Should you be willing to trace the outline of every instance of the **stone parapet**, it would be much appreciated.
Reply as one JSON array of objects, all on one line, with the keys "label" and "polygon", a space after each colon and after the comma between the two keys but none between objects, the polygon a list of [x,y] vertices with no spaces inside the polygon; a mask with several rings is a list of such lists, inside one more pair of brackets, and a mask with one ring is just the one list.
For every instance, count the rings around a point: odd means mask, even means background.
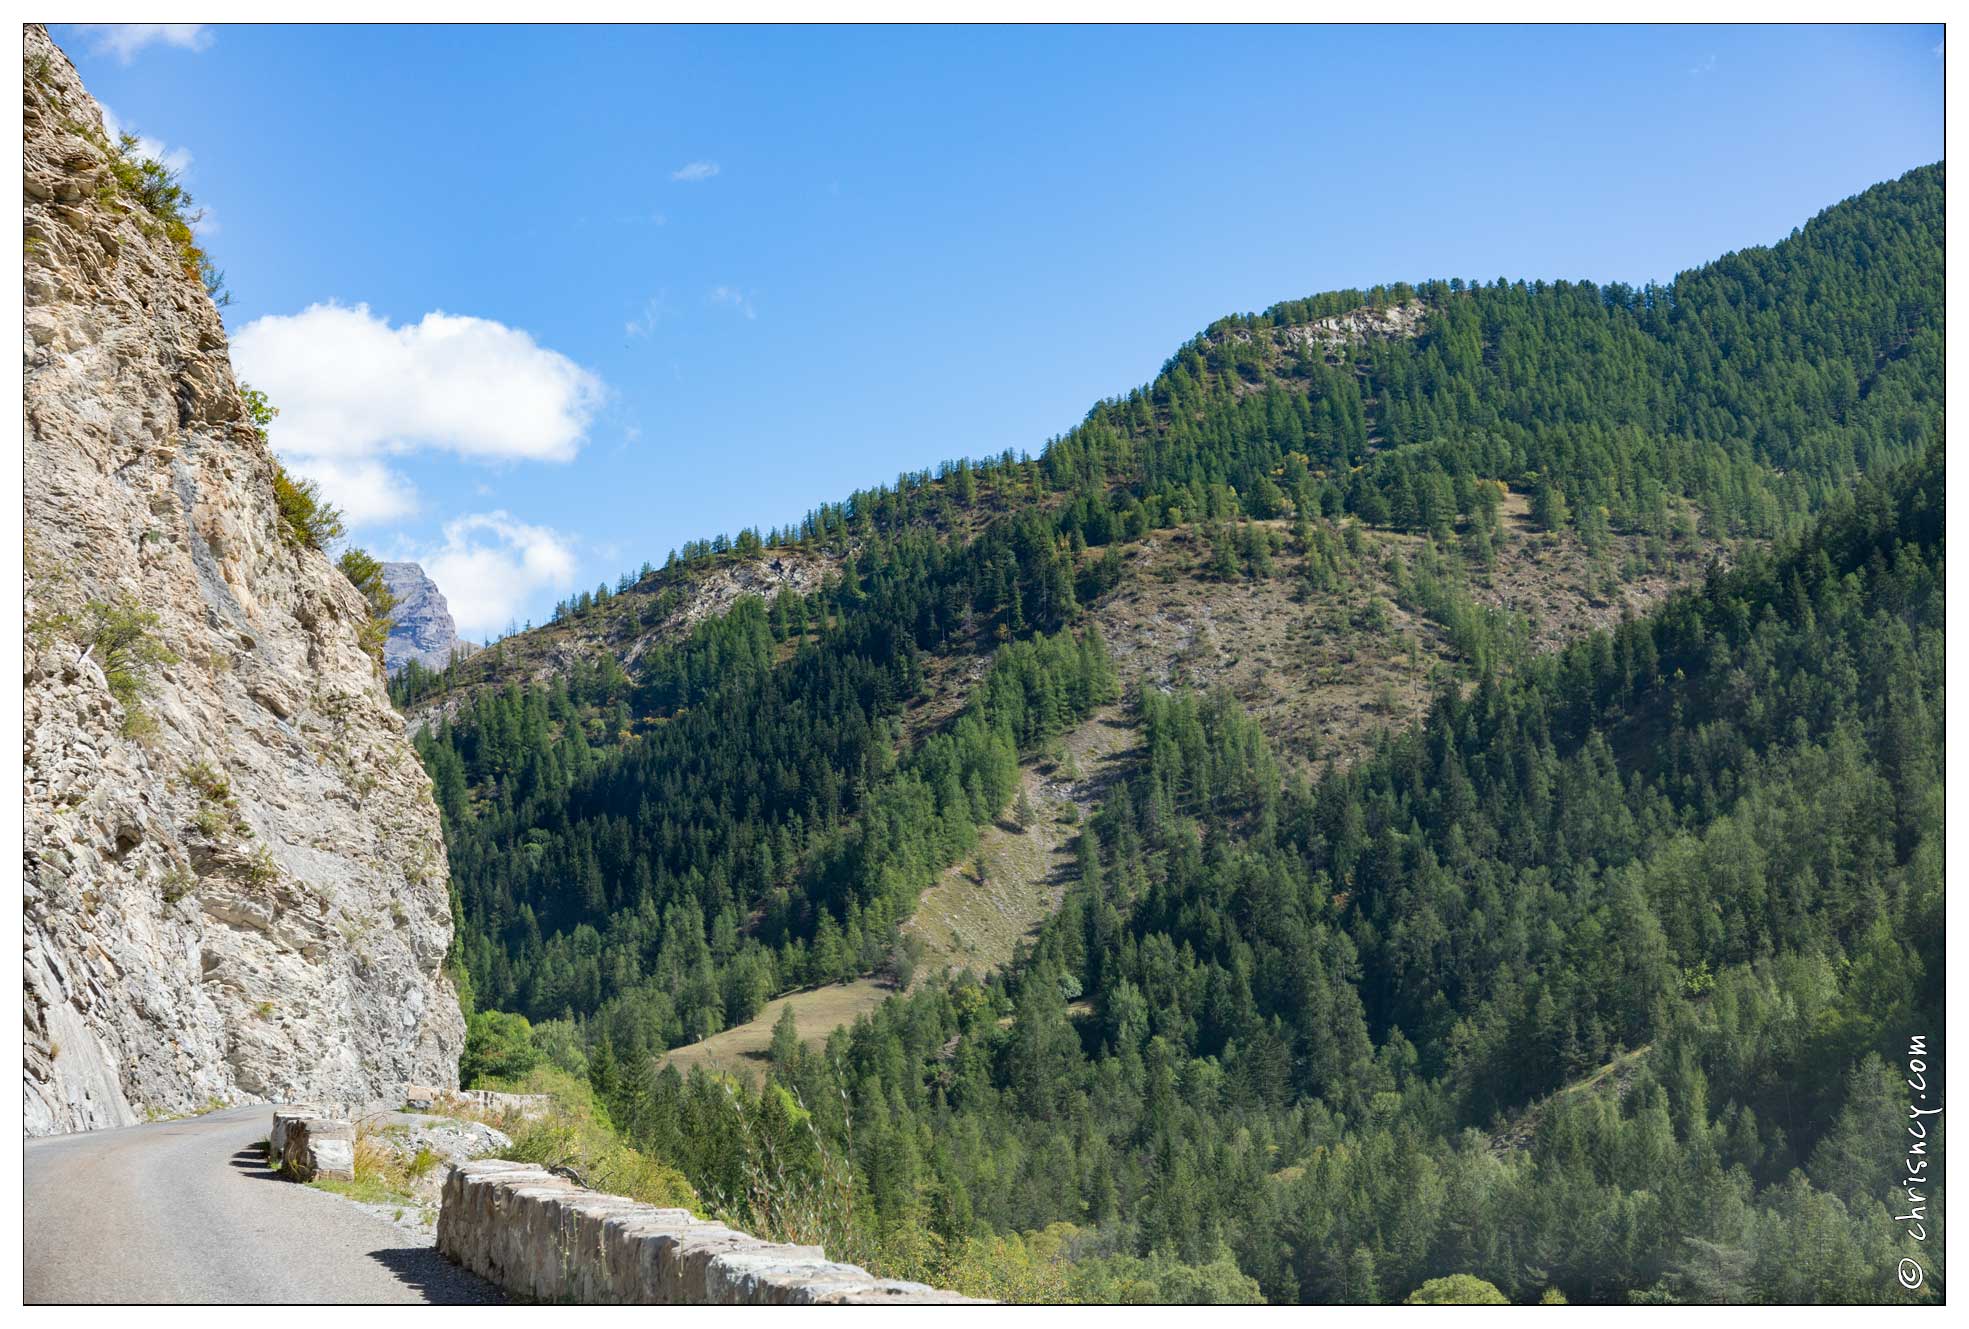
[{"label": "stone parapet", "polygon": [[820,1247],[767,1242],[680,1209],[663,1209],[589,1190],[535,1165],[483,1159],[453,1167],[445,1182],[437,1232],[437,1248],[447,1258],[501,1287],[533,1301],[589,1304],[735,1305],[912,1304],[964,1303],[971,1299],[916,1283],[879,1279],[857,1266],[829,1260]]}]

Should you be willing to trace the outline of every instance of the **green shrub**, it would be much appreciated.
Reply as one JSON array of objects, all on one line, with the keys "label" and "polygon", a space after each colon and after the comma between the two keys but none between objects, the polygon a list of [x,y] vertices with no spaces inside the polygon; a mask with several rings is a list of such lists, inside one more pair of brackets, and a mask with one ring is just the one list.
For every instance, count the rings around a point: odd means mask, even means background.
[{"label": "green shrub", "polygon": [[115,603],[92,601],[87,605],[86,643],[102,671],[113,695],[127,707],[133,705],[147,685],[148,670],[157,665],[175,663],[178,658],[151,635],[160,623],[156,615],[143,610],[135,601],[126,598]]},{"label": "green shrub", "polygon": [[278,879],[279,870],[267,845],[262,844],[244,863],[241,870],[244,878],[249,884],[256,886],[266,886]]},{"label": "green shrub", "polygon": [[283,536],[295,546],[321,551],[346,534],[341,513],[321,497],[316,482],[291,476],[276,461],[274,479],[274,494],[283,526]]},{"label": "green shrub", "polygon": [[89,601],[80,620],[66,613],[50,615],[28,625],[30,638],[44,640],[56,631],[80,642],[102,671],[111,694],[125,708],[121,728],[126,737],[141,738],[156,730],[155,720],[142,708],[141,699],[149,684],[149,671],[159,665],[177,663],[178,657],[151,635],[160,623],[156,615],[143,610],[134,600],[126,597],[115,602]]},{"label": "green shrub", "polygon": [[524,1016],[495,1010],[477,1012],[469,1020],[466,1046],[460,1062],[460,1081],[466,1087],[479,1087],[488,1079],[517,1080],[532,1072],[540,1060],[540,1054],[533,1042],[530,1023]]},{"label": "green shrub", "polygon": [[359,645],[370,656],[379,670],[383,667],[383,652],[390,628],[395,600],[384,581],[381,563],[359,548],[351,547],[343,552],[337,566],[364,597],[369,609],[369,619],[358,632]]},{"label": "green shrub", "polygon": [[231,800],[229,782],[226,777],[209,763],[204,761],[198,761],[185,766],[184,776],[199,794],[202,800],[228,805]]},{"label": "green shrub", "polygon": [[190,892],[197,882],[191,873],[182,867],[174,866],[165,872],[161,881],[161,896],[167,904],[174,903]]},{"label": "green shrub", "polygon": [[133,132],[122,132],[114,144],[95,132],[81,131],[107,153],[110,173],[99,194],[106,202],[119,197],[137,206],[148,219],[139,221],[147,234],[162,234],[176,249],[184,275],[200,282],[215,303],[223,308],[231,299],[224,283],[224,274],[196,240],[194,227],[204,214],[193,209],[193,201],[177,173],[156,159],[142,155],[140,136]]},{"label": "green shrub", "polygon": [[525,1092],[549,1094],[553,1104],[548,1114],[507,1127],[514,1143],[499,1156],[511,1160],[574,1169],[589,1187],[607,1193],[621,1195],[655,1206],[683,1208],[701,1212],[701,1201],[692,1186],[676,1168],[626,1145],[595,1101],[590,1085],[554,1067],[539,1067],[523,1081],[509,1082]]},{"label": "green shrub", "polygon": [[[276,460],[274,480],[275,500],[283,523],[282,534],[292,545],[323,551],[346,534],[342,514],[322,498],[314,481],[292,477]],[[242,381],[238,388],[247,413],[261,444],[270,444],[268,427],[280,413],[263,392]]]},{"label": "green shrub", "polygon": [[548,1020],[534,1024],[531,1041],[549,1065],[556,1067],[577,1079],[586,1080],[589,1073],[589,1065],[580,1031],[573,1022],[564,1020]]},{"label": "green shrub", "polygon": [[1492,1284],[1466,1272],[1426,1281],[1405,1299],[1405,1304],[1418,1305],[1508,1305],[1508,1299]]},{"label": "green shrub", "polygon": [[241,381],[238,387],[249,417],[262,444],[271,444],[267,427],[279,414],[278,408],[273,406],[265,393]]}]

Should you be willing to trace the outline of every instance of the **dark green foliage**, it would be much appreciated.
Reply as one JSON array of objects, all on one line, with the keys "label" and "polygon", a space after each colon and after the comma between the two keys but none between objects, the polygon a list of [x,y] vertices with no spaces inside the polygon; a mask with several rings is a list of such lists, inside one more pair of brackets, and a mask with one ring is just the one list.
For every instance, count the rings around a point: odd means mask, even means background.
[{"label": "dark green foliage", "polygon": [[542,1018],[624,1006],[624,1045],[657,1050],[748,1020],[775,991],[867,973],[883,964],[920,891],[976,844],[976,827],[1001,813],[1014,795],[1018,755],[1114,696],[1114,680],[1097,634],[1057,634],[1002,646],[964,715],[899,758],[899,714],[922,685],[912,636],[887,624],[889,591],[875,578],[855,596],[845,582],[816,616],[831,627],[782,662],[764,603],[752,598],[642,661],[640,681],[632,682],[606,657],[543,689],[479,693],[470,709],[419,741],[443,814],[465,923],[463,948],[480,1002]]},{"label": "dark green foliage", "polygon": [[[640,1149],[679,1165],[702,1195],[737,1195],[757,1171],[746,1152],[795,1093],[811,1138],[852,1159],[854,1202],[887,1251],[1073,1225],[1076,1268],[1154,1268],[1166,1296],[1234,1294],[1248,1277],[1272,1300],[1396,1302],[1436,1280],[1491,1284],[1512,1300],[1896,1300],[1891,1143],[1868,1152],[1894,1111],[1892,1072],[1910,1034],[1942,1032],[1942,456],[1942,168],[1929,166],[1829,210],[1778,245],[1734,254],[1661,287],[1459,281],[1329,295],[1213,325],[1143,390],[1102,404],[1042,456],[949,465],[814,511],[793,528],[690,543],[667,567],[585,593],[556,612],[660,621],[697,568],[794,543],[832,556],[840,572],[820,594],[747,601],[622,669],[602,655],[543,687],[484,688],[419,743],[446,819],[466,967],[485,1005],[571,1021],[594,1088]],[[750,1017],[772,992],[876,970],[921,892],[1014,797],[1017,757],[1114,695],[1105,653],[1079,612],[1122,580],[1126,545],[1167,524],[1193,525],[1200,573],[1228,581],[1275,575],[1275,518],[1289,521],[1309,589],[1332,590],[1359,572],[1361,521],[1423,536],[1390,577],[1402,605],[1441,624],[1462,661],[1425,720],[1317,785],[1283,778],[1257,725],[1227,697],[1139,695],[1140,761],[1079,836],[1077,872],[1058,915],[991,981],[934,980],[811,1050],[778,1038],[764,1097],[650,1070],[650,1053]],[[1556,654],[1528,658],[1519,626],[1474,604],[1462,572],[1495,556],[1505,482],[1531,499],[1535,521],[1601,556],[1614,534],[1749,537],[1699,591]],[[1366,305],[1420,307],[1422,334],[1329,347],[1277,332]],[[934,677],[996,647],[963,712],[938,728],[905,725]],[[491,672],[485,660],[397,680],[400,705]],[[1388,606],[1368,597],[1355,626],[1386,631]]]},{"label": "dark green foliage", "polygon": [[[889,1223],[963,1235],[1081,1223],[1116,1249],[1203,1265],[1222,1244],[1272,1300],[1395,1301],[1442,1278],[1530,1302],[1555,1288],[1569,1300],[1898,1300],[1894,1122],[1905,1112],[1887,1066],[1942,1021],[1942,472],[1939,453],[1884,485],[1865,484],[1805,537],[1757,554],[1656,614],[1437,703],[1427,723],[1315,787],[1281,782],[1257,728],[1226,699],[1142,696],[1146,760],[1081,841],[1079,882],[1034,946],[1001,982],[937,984],[830,1038],[826,1054],[783,1050],[774,1072],[854,1156],[868,1203]],[[719,1085],[667,1073],[635,1091],[638,1142],[715,1191],[737,1162]],[[1614,1077],[1536,1109],[1523,1151],[1493,1149],[1485,1132],[1611,1061]]]},{"label": "dark green foliage", "polygon": [[541,1054],[534,1045],[532,1028],[524,1016],[489,1010],[470,1016],[466,1047],[460,1063],[460,1083],[467,1088],[478,1086],[483,1082],[517,1080],[529,1074],[540,1061]]}]

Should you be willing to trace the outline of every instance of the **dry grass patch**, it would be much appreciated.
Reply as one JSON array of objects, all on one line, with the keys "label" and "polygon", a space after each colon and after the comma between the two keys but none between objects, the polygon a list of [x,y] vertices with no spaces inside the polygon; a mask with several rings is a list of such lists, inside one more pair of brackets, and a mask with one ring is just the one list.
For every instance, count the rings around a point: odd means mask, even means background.
[{"label": "dry grass patch", "polygon": [[726,1072],[757,1080],[766,1064],[774,1026],[784,1008],[792,1007],[803,1043],[819,1045],[834,1028],[852,1024],[857,1017],[876,1008],[896,990],[884,983],[864,978],[850,983],[832,984],[786,995],[767,1003],[753,1020],[726,1030],[701,1041],[671,1050],[663,1061],[685,1075],[699,1065],[712,1072]]},{"label": "dry grass patch", "polygon": [[980,976],[1008,963],[1018,942],[1034,937],[1044,920],[1057,910],[1071,879],[1080,824],[1123,771],[1138,739],[1123,707],[1104,708],[1021,766],[1021,788],[1033,815],[1029,824],[1021,826],[1012,810],[980,832],[978,852],[946,871],[923,895],[902,932],[922,945],[915,979],[967,969]]}]

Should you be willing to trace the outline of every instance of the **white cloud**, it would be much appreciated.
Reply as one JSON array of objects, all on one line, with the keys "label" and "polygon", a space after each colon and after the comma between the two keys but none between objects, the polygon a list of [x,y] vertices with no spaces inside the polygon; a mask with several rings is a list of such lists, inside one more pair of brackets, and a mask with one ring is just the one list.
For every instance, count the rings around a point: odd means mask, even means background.
[{"label": "white cloud", "polygon": [[440,589],[462,634],[479,637],[503,630],[541,592],[566,592],[576,584],[577,563],[568,540],[553,529],[520,522],[503,510],[462,516],[445,524],[443,545],[417,553],[417,560]]},{"label": "white cloud", "polygon": [[73,26],[89,40],[91,49],[95,54],[116,56],[126,66],[143,50],[153,45],[161,45],[201,52],[212,44],[213,34],[208,26],[201,24],[151,24],[80,24]]},{"label": "white cloud", "polygon": [[376,525],[416,515],[422,505],[414,485],[404,475],[374,457],[342,457],[288,453],[283,449],[283,458],[297,474],[318,484],[324,496],[339,509],[350,526]]},{"label": "white cloud", "polygon": [[[182,174],[190,165],[193,159],[190,152],[183,148],[169,148],[158,140],[138,134],[136,150],[139,155],[159,162],[175,174]],[[118,142],[126,127],[108,105],[101,105],[105,131],[112,143]]]},{"label": "white cloud", "polygon": [[756,311],[750,297],[736,288],[721,285],[711,289],[707,297],[711,303],[736,308],[748,319],[756,319]]},{"label": "white cloud", "polygon": [[719,174],[721,169],[716,162],[704,161],[693,161],[681,167],[671,174],[672,181],[691,183],[704,181]]},{"label": "white cloud", "polygon": [[433,450],[480,462],[569,461],[575,456],[606,390],[600,379],[565,356],[539,345],[527,332],[486,319],[431,312],[418,322],[395,327],[364,305],[349,306],[317,304],[298,314],[266,316],[249,324],[233,337],[232,352],[241,378],[266,394],[281,413],[268,429],[274,448],[301,473],[317,480],[354,526],[389,520],[415,509],[414,490],[383,459]]},{"label": "white cloud", "polygon": [[624,334],[631,337],[648,338],[660,321],[670,312],[665,291],[660,291],[646,301],[641,312],[636,317],[624,322]]},{"label": "white cloud", "polygon": [[1718,67],[1718,60],[1714,53],[1710,53],[1702,61],[1688,70],[1689,75],[1700,76],[1715,72]]}]

